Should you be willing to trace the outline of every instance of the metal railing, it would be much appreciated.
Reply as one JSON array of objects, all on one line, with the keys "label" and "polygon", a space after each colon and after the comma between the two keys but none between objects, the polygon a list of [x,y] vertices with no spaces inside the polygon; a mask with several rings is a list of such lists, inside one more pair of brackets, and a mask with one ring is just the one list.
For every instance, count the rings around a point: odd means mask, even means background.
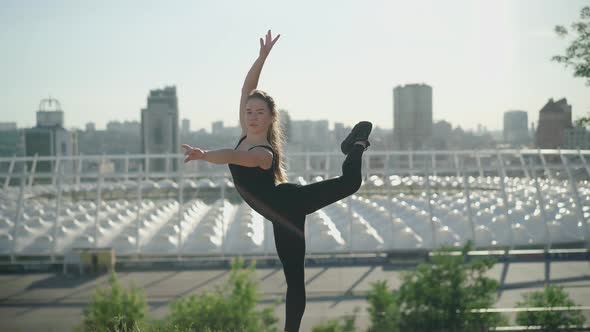
[{"label": "metal railing", "polygon": [[[418,189],[426,195],[428,217],[431,223],[433,248],[437,245],[432,199],[438,189],[430,182],[437,177],[451,176],[461,181],[461,186],[455,187],[465,198],[472,240],[476,237],[471,197],[471,191],[483,189],[472,186],[473,178],[483,179],[498,178],[497,184],[490,184],[493,190],[497,190],[505,203],[502,207],[504,215],[508,214],[511,188],[507,188],[506,179],[517,178],[531,180],[535,188],[534,193],[545,227],[545,251],[550,250],[552,246],[548,226],[549,221],[545,211],[545,199],[540,181],[556,181],[569,186],[569,194],[574,200],[576,218],[583,224],[585,248],[590,248],[590,232],[588,226],[588,213],[583,210],[583,200],[579,190],[588,188],[590,176],[590,150],[550,150],[524,149],[517,150],[419,151],[367,151],[363,156],[363,172],[366,178],[375,175],[385,180],[379,188],[387,197],[391,219],[391,199],[395,189],[390,180],[392,176],[420,176],[424,183],[423,187]],[[173,179],[178,186],[166,193],[175,197],[179,204],[177,221],[180,230],[178,237],[180,249],[182,240],[181,214],[184,204],[185,179],[209,178],[220,184],[219,195],[222,200],[226,198],[226,179],[230,178],[226,165],[215,165],[200,161],[182,164],[184,156],[175,154],[131,155],[65,156],[40,156],[0,158],[0,177],[3,181],[3,192],[18,188],[16,219],[12,232],[12,238],[16,244],[16,230],[21,221],[25,193],[36,187],[47,187],[56,205],[56,218],[51,232],[55,240],[65,188],[71,197],[72,192],[85,192],[95,199],[94,224],[94,239],[98,234],[98,216],[103,200],[104,192],[111,184],[123,181],[130,181],[138,184],[133,194],[140,203],[144,194],[142,183],[149,180]],[[287,154],[286,166],[291,178],[298,176],[308,180],[318,175],[327,178],[341,174],[340,166],[344,156],[340,153],[307,152]],[[514,248],[512,230],[510,226],[511,241],[508,250]],[[139,236],[140,210],[136,218]],[[51,255],[52,261],[56,253],[54,248]],[[349,203],[349,215],[353,214]],[[83,189],[90,184],[90,190]]]}]

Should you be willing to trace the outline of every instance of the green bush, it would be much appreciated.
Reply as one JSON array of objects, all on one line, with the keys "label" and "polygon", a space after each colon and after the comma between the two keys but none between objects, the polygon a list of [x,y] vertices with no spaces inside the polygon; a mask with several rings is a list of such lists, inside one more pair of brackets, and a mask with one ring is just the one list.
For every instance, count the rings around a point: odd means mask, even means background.
[{"label": "green bush", "polygon": [[259,300],[254,276],[255,264],[253,260],[247,269],[242,269],[243,258],[232,259],[232,267],[229,279],[225,284],[211,292],[206,292],[200,295],[195,295],[173,302],[170,306],[170,315],[168,319],[169,326],[174,326],[183,331],[200,331],[207,329],[214,331],[278,331],[273,326],[278,320],[274,315],[274,307],[269,307],[257,312],[256,307]]},{"label": "green bush", "polygon": [[[569,310],[567,311],[538,311],[518,312],[516,319],[517,324],[527,326],[539,326],[546,331],[554,331],[560,326],[572,326],[581,327],[585,323],[585,319],[580,310]],[[543,307],[547,308],[560,307],[569,307],[576,306],[576,304],[563,289],[563,287],[554,285],[548,285],[544,290],[531,292],[522,294],[524,300],[517,303],[517,307]]]},{"label": "green bush", "polygon": [[325,322],[313,327],[312,330],[314,332],[348,332],[355,331],[355,325],[356,315],[359,309],[355,307],[353,315],[351,315],[342,317],[341,320],[335,319],[337,320],[332,320]]},{"label": "green bush", "polygon": [[[389,290],[385,281],[374,282],[367,297],[371,322],[370,332],[421,331],[484,331],[494,326],[507,324],[505,317],[497,313],[477,313],[475,309],[493,307],[499,282],[484,276],[494,263],[490,258],[467,261],[466,253],[471,249],[471,244],[467,244],[460,255],[453,255],[449,252],[453,248],[444,248],[434,253],[431,264],[420,264],[415,271],[403,274],[400,290],[396,292]],[[112,288],[111,293],[97,289],[92,302],[85,310],[84,327],[86,331],[149,332],[171,331],[178,332],[201,331],[206,332],[229,331],[279,331],[274,325],[279,321],[274,315],[275,306],[256,311],[258,299],[254,260],[245,270],[243,258],[232,259],[229,279],[213,291],[180,299],[170,304],[170,315],[163,321],[149,321],[145,319],[147,308],[143,295],[138,293],[133,283],[129,293],[123,290],[114,272],[110,278]],[[313,332],[334,332],[355,331],[356,308],[355,315],[323,323],[313,328]],[[579,313],[574,316],[584,322]]]},{"label": "green bush", "polygon": [[451,255],[453,248],[445,247],[434,253],[431,264],[420,264],[415,271],[404,275],[402,285],[399,291],[399,301],[401,316],[401,330],[406,331],[484,331],[492,327],[506,324],[507,320],[498,313],[477,313],[472,310],[491,307],[495,301],[499,284],[496,280],[488,278],[484,274],[493,266],[494,260],[487,258],[467,261],[467,253],[471,248],[471,241],[462,248],[461,255]]},{"label": "green bush", "polygon": [[400,315],[398,301],[395,294],[389,290],[386,281],[378,281],[371,284],[371,288],[367,299],[369,303],[368,311],[370,315],[371,326],[370,329],[371,332],[392,332],[399,331],[399,325]]},{"label": "green bush", "polygon": [[413,271],[403,275],[400,290],[396,292],[389,290],[385,281],[373,283],[368,298],[371,323],[370,331],[484,331],[495,326],[507,324],[507,319],[499,313],[478,313],[473,310],[491,307],[495,301],[497,289],[499,285],[497,281],[489,278],[484,275],[493,265],[494,261],[490,259],[482,259],[467,261],[467,253],[471,248],[471,242],[463,247],[460,255],[454,255],[450,253],[454,248],[445,247],[433,253],[431,264],[421,264]]},{"label": "green bush", "polygon": [[146,316],[147,306],[143,293],[137,290],[134,283],[132,282],[130,291],[126,291],[122,286],[115,272],[112,272],[108,279],[111,286],[111,291],[103,290],[99,287],[95,290],[90,304],[83,309],[84,318],[83,327],[85,331],[99,332],[106,331],[115,331],[126,332],[131,331],[143,322]]},{"label": "green bush", "polygon": [[229,280],[212,292],[207,292],[201,295],[195,295],[173,302],[170,306],[170,315],[162,321],[146,319],[147,306],[144,295],[137,290],[133,282],[128,292],[123,288],[114,272],[110,275],[109,280],[111,287],[110,291],[97,288],[88,307],[84,308],[84,320],[82,330],[95,332],[182,332],[261,331],[271,332],[278,331],[274,326],[278,321],[274,314],[275,306],[256,311],[256,306],[259,300],[254,274],[255,268],[254,260],[247,269],[242,269],[244,263],[242,257],[232,260]]}]

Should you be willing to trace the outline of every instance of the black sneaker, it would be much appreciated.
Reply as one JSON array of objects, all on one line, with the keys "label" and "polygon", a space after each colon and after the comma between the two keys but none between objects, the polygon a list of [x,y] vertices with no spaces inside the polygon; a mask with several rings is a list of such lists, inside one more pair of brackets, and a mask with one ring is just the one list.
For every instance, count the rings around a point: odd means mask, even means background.
[{"label": "black sneaker", "polygon": [[372,129],[372,123],[367,121],[361,121],[355,125],[347,137],[345,138],[341,144],[341,148],[342,152],[346,155],[350,152],[355,142],[360,141],[366,141],[367,145],[366,144],[365,151],[369,147],[370,143],[368,141],[368,137]]}]

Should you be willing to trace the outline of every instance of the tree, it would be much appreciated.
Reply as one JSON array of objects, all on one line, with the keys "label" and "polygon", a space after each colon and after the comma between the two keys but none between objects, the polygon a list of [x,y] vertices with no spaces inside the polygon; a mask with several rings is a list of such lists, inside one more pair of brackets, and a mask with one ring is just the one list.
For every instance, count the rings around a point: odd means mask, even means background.
[{"label": "tree", "polygon": [[498,282],[485,276],[486,271],[493,267],[494,261],[488,258],[474,260],[467,262],[467,253],[473,246],[469,242],[462,250],[461,255],[451,255],[452,248],[446,247],[438,251],[433,255],[431,264],[420,264],[415,271],[404,275],[402,284],[399,291],[399,306],[402,331],[484,331],[492,327],[507,323],[506,319],[498,313],[480,313],[475,310],[491,307],[496,299]]},{"label": "tree", "polygon": [[590,114],[589,116],[580,118],[575,121],[575,126],[578,127],[584,127],[588,128],[590,125]]},{"label": "tree", "polygon": [[[582,327],[585,321],[585,319],[580,310],[569,310],[565,311],[532,311],[518,312],[516,319],[517,324],[527,326],[540,326],[543,331],[555,331],[561,326],[571,326]],[[564,307],[571,307],[577,305],[562,288],[564,287],[553,285],[549,285],[543,290],[523,294],[523,301],[517,303],[517,307],[525,308],[528,307],[543,307],[547,308]]]},{"label": "tree", "polygon": [[[574,69],[574,76],[588,79],[587,80],[587,85],[590,85],[590,5],[582,8],[580,15],[580,21],[571,24],[571,30],[574,31],[577,36],[566,49],[565,55],[561,55],[553,56],[551,60],[563,63],[567,66],[572,66]],[[555,32],[561,37],[566,37],[570,32],[563,26],[555,26]]]}]

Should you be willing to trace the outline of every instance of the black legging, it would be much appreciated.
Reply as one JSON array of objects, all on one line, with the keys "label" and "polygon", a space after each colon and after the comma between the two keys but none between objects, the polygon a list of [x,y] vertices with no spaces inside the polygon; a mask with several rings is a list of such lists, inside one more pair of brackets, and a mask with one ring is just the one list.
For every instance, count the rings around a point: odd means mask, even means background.
[{"label": "black legging", "polygon": [[[360,188],[362,182],[361,169],[362,155],[364,150],[363,146],[355,144],[345,159],[342,166],[342,176],[306,185],[300,185],[292,183],[281,183],[276,188],[280,204],[285,212],[285,219],[293,225],[303,233],[306,215],[314,212],[326,206],[353,194]],[[306,246],[304,238],[278,223],[273,223],[273,228],[277,253],[282,263],[287,285],[286,304],[286,315],[285,330],[291,332],[298,331],[305,308],[306,302],[304,271],[304,259]]]}]

